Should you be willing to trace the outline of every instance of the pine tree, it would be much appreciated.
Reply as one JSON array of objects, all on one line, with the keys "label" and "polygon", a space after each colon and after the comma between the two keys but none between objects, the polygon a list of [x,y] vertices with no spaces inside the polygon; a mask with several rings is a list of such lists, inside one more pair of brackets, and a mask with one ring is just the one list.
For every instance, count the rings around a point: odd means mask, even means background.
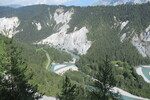
[{"label": "pine tree", "polygon": [[3,100],[32,100],[36,99],[40,97],[39,95],[36,95],[34,94],[38,91],[37,90],[36,86],[31,86],[33,85],[28,84],[28,81],[32,78],[32,74],[27,73],[27,65],[23,59],[22,60],[21,53],[21,49],[16,46],[13,39],[9,39],[5,37],[1,36],[0,39],[0,99]]},{"label": "pine tree", "polygon": [[88,89],[88,88],[81,86],[77,86],[76,90],[77,92],[76,91],[76,96],[75,100],[91,100],[90,95],[91,97],[90,92]]},{"label": "pine tree", "polygon": [[59,100],[75,100],[75,99],[76,95],[75,97],[76,93],[76,85],[71,84],[70,79],[67,77],[65,77],[65,79],[63,83],[62,90],[60,95],[58,95]]},{"label": "pine tree", "polygon": [[96,79],[94,85],[95,88],[92,92],[92,98],[94,98],[94,100],[110,100],[114,99],[112,100],[117,100],[116,95],[118,95],[111,92],[109,91],[116,85],[116,81],[113,73],[112,66],[110,63],[110,60],[109,62],[108,58],[107,56],[105,60],[103,60],[103,63],[98,64],[99,70],[97,76],[96,74]]}]

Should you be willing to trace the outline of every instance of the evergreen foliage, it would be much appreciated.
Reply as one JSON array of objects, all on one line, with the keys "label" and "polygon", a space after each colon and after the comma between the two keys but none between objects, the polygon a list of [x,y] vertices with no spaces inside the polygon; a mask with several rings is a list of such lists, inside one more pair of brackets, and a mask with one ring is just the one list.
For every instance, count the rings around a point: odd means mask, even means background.
[{"label": "evergreen foliage", "polygon": [[86,74],[82,72],[76,71],[67,71],[64,75],[68,77],[72,80],[73,80],[77,83],[86,85],[94,83],[93,82],[93,81],[90,76],[89,76]]},{"label": "evergreen foliage", "polygon": [[79,85],[78,84],[76,91],[76,96],[75,100],[92,100],[90,92],[85,86]]},{"label": "evergreen foliage", "polygon": [[110,62],[114,65],[113,69],[115,74],[116,83],[117,87],[119,87],[129,92],[130,93],[144,97],[150,98],[150,94],[149,96],[150,92],[149,93],[150,89],[150,84],[145,82],[143,78],[143,77],[138,75],[133,67],[132,67],[127,63],[119,61],[112,61],[114,62]]},{"label": "evergreen foliage", "polygon": [[27,73],[27,65],[20,55],[21,53],[20,48],[18,48],[14,45],[13,41],[14,43],[13,39],[9,39],[0,35],[0,99],[3,100],[34,100],[39,98],[40,96],[35,94],[37,91],[37,87],[29,84],[28,81],[32,79],[32,74]]},{"label": "evergreen foliage", "polygon": [[107,55],[106,58],[101,64],[98,64],[99,70],[96,76],[96,78],[94,84],[95,89],[92,91],[92,95],[94,99],[95,100],[111,100],[109,99],[117,100],[117,99],[113,93],[109,91],[115,86],[116,86],[116,81],[115,76],[113,72],[113,67],[108,59]]},{"label": "evergreen foliage", "polygon": [[[28,72],[33,73],[33,77],[32,80],[29,81],[30,84],[35,85],[37,84],[38,86],[38,91],[39,91],[43,93],[45,93],[45,95],[50,96],[56,96],[57,93],[61,91],[60,90],[62,85],[61,81],[62,83],[62,77],[50,71],[50,68],[48,68],[47,71],[45,67],[47,64],[47,58],[45,53],[42,49],[38,48],[40,49],[35,48],[35,46],[33,45],[17,42],[16,44],[17,46],[22,48],[22,52],[21,56],[25,59],[26,59],[26,61],[28,65]],[[54,60],[53,58],[53,54],[51,53],[49,53],[50,59],[51,59],[51,63],[54,62],[60,61],[64,61],[62,57],[58,59],[62,59],[58,61],[56,56]],[[48,50],[48,48],[43,49],[46,50],[48,52],[55,51],[55,54],[60,54],[58,57],[60,57],[61,54],[61,52],[59,50],[53,49]],[[50,67],[50,65],[48,66]]]},{"label": "evergreen foliage", "polygon": [[[133,35],[138,34],[138,35],[145,31],[145,30],[150,24],[150,2],[145,4],[137,5],[119,5],[114,7],[112,6],[101,6],[77,7],[73,7],[75,11],[69,24],[70,28],[68,29],[68,33],[73,31],[76,26],[78,30],[85,25],[89,31],[88,36],[88,40],[92,41],[92,45],[87,54],[80,57],[79,61],[76,64],[82,72],[95,78],[97,78],[95,74],[99,68],[98,62],[102,62],[106,55],[109,55],[109,59],[115,64],[117,64],[120,66],[113,66],[114,70],[116,81],[117,86],[123,89],[128,91],[133,94],[141,96],[150,98],[150,85],[144,81],[142,77],[136,74],[134,67],[135,66],[143,64],[149,64],[150,60],[148,57],[142,57],[137,50],[131,43],[131,38],[132,40]],[[19,33],[15,35],[15,39],[17,39],[24,42],[31,43],[42,40],[47,37],[58,30],[56,29],[62,25],[56,25],[55,19],[49,20],[49,13],[53,15],[56,9],[60,7],[63,7],[66,11],[72,7],[59,6],[35,5],[37,6],[31,6],[15,9],[7,7],[0,7],[0,17],[10,17],[17,16],[21,22],[19,28],[18,26]],[[54,95],[60,91],[61,83],[61,79],[62,77],[50,72],[45,70],[45,65],[47,60],[44,52],[42,51],[37,52],[33,47],[23,44],[23,48],[24,46],[22,57],[26,59],[29,66],[28,71],[33,72],[33,79],[29,82],[32,84],[38,84],[38,90],[42,91],[48,95]],[[59,62],[68,61],[72,58],[63,52],[59,52],[59,50],[48,48],[45,49],[49,52],[53,62]],[[90,83],[88,78],[81,74],[76,73],[68,74],[75,80],[79,83]],[[35,25],[32,24],[32,22],[41,22],[42,30],[38,31]],[[126,27],[122,30],[120,28],[120,23],[124,21],[129,21]],[[124,42],[120,42],[120,38],[126,32],[127,36]],[[1,52],[0,53],[5,54],[6,52],[0,48]],[[83,77],[87,80],[84,81],[78,77]],[[46,25],[48,23],[54,25],[50,26]],[[0,70],[4,70],[2,66]],[[50,13],[48,10],[50,7]],[[1,58],[4,56],[0,56],[0,60]],[[76,76],[73,74],[78,74]],[[58,56],[61,55],[62,57]]]},{"label": "evergreen foliage", "polygon": [[75,83],[74,85],[71,83],[69,78],[67,77],[65,77],[65,79],[63,83],[62,90],[60,95],[58,95],[59,100],[75,100],[76,96],[75,93],[76,95],[76,87]]}]

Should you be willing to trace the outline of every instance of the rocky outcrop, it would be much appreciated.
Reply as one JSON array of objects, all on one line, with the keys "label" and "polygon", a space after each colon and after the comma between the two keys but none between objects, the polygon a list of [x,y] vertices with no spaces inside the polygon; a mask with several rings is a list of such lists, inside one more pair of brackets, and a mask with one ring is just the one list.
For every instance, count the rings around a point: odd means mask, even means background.
[{"label": "rocky outcrop", "polygon": [[142,33],[138,36],[136,33],[132,39],[132,43],[138,50],[140,54],[144,57],[150,56],[150,25],[144,30],[146,31]]},{"label": "rocky outcrop", "polygon": [[85,35],[89,32],[87,28],[85,27],[83,27],[80,29],[78,31],[76,26],[74,31],[67,34],[67,30],[70,28],[69,23],[71,19],[71,17],[74,11],[73,9],[68,10],[70,11],[64,12],[63,8],[60,8],[55,11],[57,12],[55,12],[53,17],[56,22],[56,24],[64,24],[56,31],[58,32],[54,33],[45,39],[44,39],[37,43],[38,44],[48,44],[49,46],[57,48],[66,50],[67,51],[68,51],[76,52],[82,55],[87,53],[87,51],[91,46],[91,41],[88,41],[87,39],[87,35]]},{"label": "rocky outcrop", "polygon": [[67,32],[66,29],[70,26],[63,26],[58,33],[55,33],[50,36],[47,38],[39,42],[38,44],[47,44],[56,48],[59,48],[74,52],[76,52],[76,51],[80,54],[82,54],[80,55],[86,54],[87,50],[90,48],[91,44],[91,42],[87,40],[87,38],[86,34],[88,33],[88,29],[86,27],[82,27],[81,29],[68,34],[65,33]]},{"label": "rocky outcrop", "polygon": [[36,27],[37,25],[37,29],[39,32],[42,28],[40,23],[35,23]]},{"label": "rocky outcrop", "polygon": [[19,31],[16,30],[16,29],[19,25],[20,23],[18,17],[13,17],[9,18],[3,17],[5,18],[0,18],[0,33],[2,33],[4,35],[9,36],[7,37],[12,38],[15,34],[19,32]]},{"label": "rocky outcrop", "polygon": [[124,41],[126,37],[126,33],[125,33],[120,37],[120,41],[123,42]]},{"label": "rocky outcrop", "polygon": [[120,27],[122,31],[124,29],[129,22],[130,21],[126,21],[124,22],[119,22],[121,23],[121,27]]},{"label": "rocky outcrop", "polygon": [[69,22],[71,19],[71,17],[74,12],[73,8],[66,12],[65,13],[63,8],[59,8],[57,9],[56,10],[54,14],[54,19],[56,22],[56,24],[62,23],[63,24],[69,23]]}]

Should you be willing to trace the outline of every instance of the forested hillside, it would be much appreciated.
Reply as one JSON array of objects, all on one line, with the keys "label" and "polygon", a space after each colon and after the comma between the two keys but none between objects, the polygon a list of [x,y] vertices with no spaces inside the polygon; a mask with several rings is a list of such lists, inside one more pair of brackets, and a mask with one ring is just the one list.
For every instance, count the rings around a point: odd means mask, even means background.
[{"label": "forested hillside", "polygon": [[[95,78],[98,68],[99,63],[101,64],[104,58],[108,56],[113,66],[113,70],[115,74],[115,78],[117,79],[117,86],[136,95],[145,97],[150,98],[150,85],[144,81],[142,77],[137,75],[135,71],[135,67],[139,65],[143,65],[150,64],[150,22],[150,3],[145,4],[128,5],[108,6],[99,6],[77,7],[72,6],[68,7],[64,6],[59,6],[37,5],[18,8],[0,7],[0,33],[6,35],[5,32],[9,32],[14,38],[17,42],[19,46],[23,48],[23,58],[26,59],[29,66],[29,71],[33,72],[33,80],[30,81],[31,84],[38,84],[40,91],[45,93],[48,95],[56,95],[60,90],[62,80],[62,76],[59,76],[45,69],[47,62],[47,58],[45,54],[45,49],[49,55],[51,59],[51,63],[60,63],[72,60],[72,57],[64,51],[73,53],[79,55],[80,59],[76,61],[76,65],[81,72],[68,72],[64,75],[70,76],[71,79],[80,84],[89,85],[94,85],[91,81],[88,76]],[[6,24],[8,20],[12,21],[13,27],[8,27],[10,26]],[[82,78],[86,79],[83,82]],[[11,34],[11,33],[15,32],[15,34]]]},{"label": "forested hillside", "polygon": [[[74,11],[70,21],[69,22],[69,27],[70,27],[67,31],[67,33],[73,32],[76,27],[77,31],[79,29],[85,26],[86,26],[89,31],[87,34],[88,36],[88,40],[92,41],[92,45],[87,54],[85,57],[91,61],[100,59],[100,57],[103,58],[103,55],[107,54],[110,55],[111,59],[125,61],[133,65],[143,64],[147,62],[147,60],[143,60],[143,58],[138,51],[133,45],[131,42],[133,37],[137,34],[138,35],[145,32],[145,30],[150,24],[149,19],[150,21],[149,15],[150,17],[150,5],[148,2],[147,4],[137,5],[121,5],[113,7],[114,6],[108,6],[80,7],[74,7],[56,6],[38,5],[34,6],[24,7],[16,9],[4,7],[1,7],[0,11],[2,12],[1,17],[18,17],[19,19],[20,25],[15,29],[19,31],[20,32],[15,35],[15,38],[19,40],[24,42],[33,43],[38,42],[43,39],[58,31],[62,24],[64,23],[61,23],[57,24],[55,20],[54,14],[58,7],[59,8],[63,9],[65,13],[73,7]],[[41,28],[39,31],[37,28],[39,23],[40,23]],[[127,21],[127,26],[126,24],[123,28],[123,24]],[[123,34],[127,35],[123,38]],[[84,59],[84,57],[83,56],[80,60]],[[121,39],[122,36],[123,39]],[[96,53],[99,52],[98,54]]]},{"label": "forested hillside", "polygon": [[[51,72],[45,68],[47,63],[47,58],[45,53],[43,49],[40,49],[44,46],[35,47],[35,46],[24,43],[18,42],[19,41],[14,41],[12,45],[21,50],[21,55],[20,55],[24,60],[28,67],[27,68],[27,73],[32,73],[33,75],[32,79],[29,80],[29,83],[33,85],[37,85],[38,87],[38,91],[40,91],[40,93],[43,93],[47,95],[56,95],[60,90],[62,79],[64,77],[59,76],[54,73]],[[56,50],[57,49],[45,47],[45,51],[46,50],[48,51],[51,58],[51,62],[49,63],[56,62],[61,62],[66,61],[72,58],[71,57],[69,54],[68,54],[64,52]],[[4,38],[1,34],[0,36],[0,49],[2,50],[4,48],[2,43],[3,43]],[[3,58],[3,56],[1,53],[0,57]],[[2,73],[3,71],[4,70],[0,70]],[[8,37],[7,40],[8,41],[9,41]],[[57,77],[57,81],[56,79]]]}]

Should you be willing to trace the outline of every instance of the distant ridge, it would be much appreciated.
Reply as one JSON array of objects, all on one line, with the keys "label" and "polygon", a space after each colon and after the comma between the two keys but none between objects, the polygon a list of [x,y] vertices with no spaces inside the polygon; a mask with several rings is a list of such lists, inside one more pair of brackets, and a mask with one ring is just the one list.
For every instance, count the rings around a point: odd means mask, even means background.
[{"label": "distant ridge", "polygon": [[140,4],[150,2],[150,0],[97,0],[99,1],[94,4],[95,5],[114,5],[112,6],[123,4]]},{"label": "distant ridge", "polygon": [[14,8],[19,8],[23,6],[21,5],[16,4],[12,4],[10,5],[0,5],[0,6],[4,6]]}]

